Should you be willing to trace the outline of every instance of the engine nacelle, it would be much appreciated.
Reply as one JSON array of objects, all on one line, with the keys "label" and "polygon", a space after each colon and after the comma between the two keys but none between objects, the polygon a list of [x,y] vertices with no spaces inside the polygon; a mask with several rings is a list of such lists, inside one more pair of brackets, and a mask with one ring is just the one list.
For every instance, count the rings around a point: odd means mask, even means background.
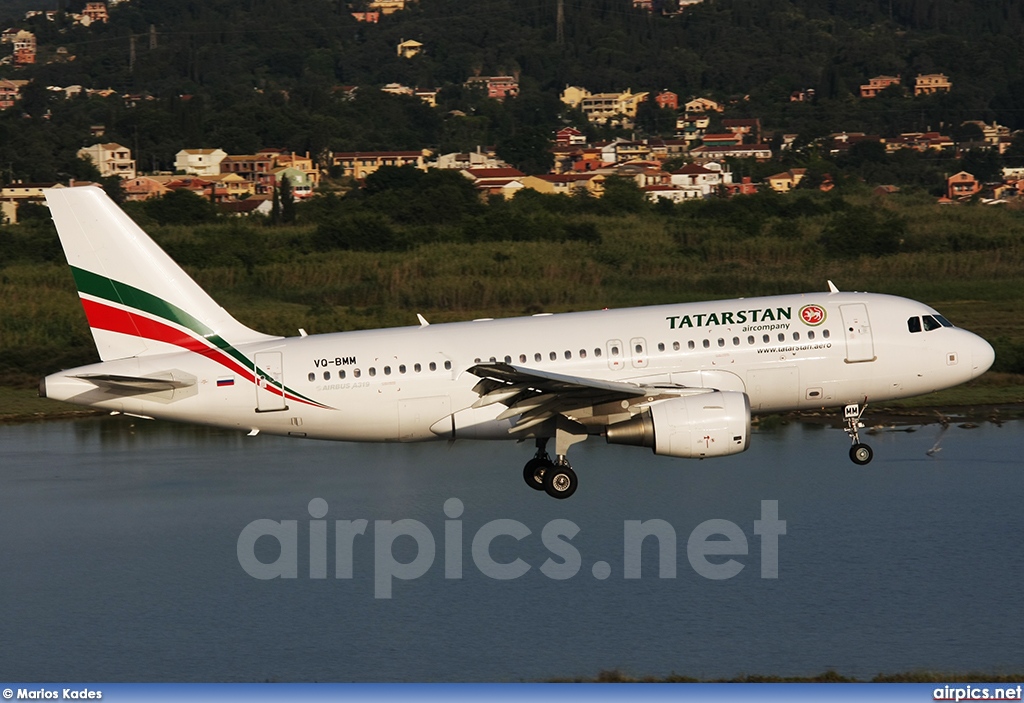
[{"label": "engine nacelle", "polygon": [[606,428],[606,438],[609,443],[651,447],[655,454],[687,458],[700,458],[730,455],[745,451],[749,444],[751,421],[749,399],[745,393],[730,391],[716,391],[708,393],[670,399],[652,405],[627,421],[611,425]]}]

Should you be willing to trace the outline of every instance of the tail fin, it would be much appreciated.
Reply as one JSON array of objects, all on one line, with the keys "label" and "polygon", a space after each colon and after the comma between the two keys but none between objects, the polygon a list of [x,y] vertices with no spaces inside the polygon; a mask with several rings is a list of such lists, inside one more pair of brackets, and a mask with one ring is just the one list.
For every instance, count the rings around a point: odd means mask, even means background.
[{"label": "tail fin", "polygon": [[252,330],[237,321],[205,292],[136,224],[98,187],[46,189],[45,196],[69,264],[100,356],[103,361],[179,351],[183,348],[203,353],[213,348],[229,349],[235,345],[276,339]]}]

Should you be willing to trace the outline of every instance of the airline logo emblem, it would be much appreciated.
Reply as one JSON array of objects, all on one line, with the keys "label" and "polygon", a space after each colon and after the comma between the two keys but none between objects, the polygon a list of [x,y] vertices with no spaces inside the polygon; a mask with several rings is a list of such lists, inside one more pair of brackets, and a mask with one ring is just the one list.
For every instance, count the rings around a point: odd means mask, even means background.
[{"label": "airline logo emblem", "polygon": [[821,306],[812,304],[802,307],[799,312],[799,317],[807,326],[817,326],[821,324],[825,321],[827,315],[825,309]]}]

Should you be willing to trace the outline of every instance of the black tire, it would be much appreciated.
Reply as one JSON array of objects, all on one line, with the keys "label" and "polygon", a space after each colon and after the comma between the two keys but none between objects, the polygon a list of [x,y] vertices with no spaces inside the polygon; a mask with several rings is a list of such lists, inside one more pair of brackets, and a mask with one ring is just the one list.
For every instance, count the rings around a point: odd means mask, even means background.
[{"label": "black tire", "polygon": [[873,451],[869,445],[861,443],[859,443],[852,446],[850,450],[850,458],[855,464],[862,465],[868,464],[873,459]]},{"label": "black tire", "polygon": [[544,490],[548,495],[557,499],[566,499],[574,494],[578,486],[578,479],[574,471],[567,465],[558,465],[546,470],[544,476]]},{"label": "black tire", "polygon": [[535,457],[526,463],[524,467],[523,474],[524,479],[528,486],[536,490],[540,491],[544,490],[544,476],[546,472],[552,465],[550,460]]}]

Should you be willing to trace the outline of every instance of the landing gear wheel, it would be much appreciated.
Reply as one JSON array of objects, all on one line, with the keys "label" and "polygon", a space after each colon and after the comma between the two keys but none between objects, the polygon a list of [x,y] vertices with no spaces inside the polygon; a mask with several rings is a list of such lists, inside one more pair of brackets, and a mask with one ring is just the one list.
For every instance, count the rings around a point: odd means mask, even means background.
[{"label": "landing gear wheel", "polygon": [[850,458],[855,464],[862,465],[868,464],[873,459],[873,451],[869,445],[861,443],[857,443],[852,446],[850,450]]},{"label": "landing gear wheel", "polygon": [[578,486],[578,479],[575,473],[568,464],[560,464],[552,467],[544,472],[543,481],[543,487],[546,493],[550,496],[559,499],[565,499],[573,495]]},{"label": "landing gear wheel", "polygon": [[551,468],[552,463],[549,459],[536,457],[527,462],[524,467],[523,474],[524,479],[528,486],[538,491],[545,490],[544,485],[544,477],[547,470]]}]

